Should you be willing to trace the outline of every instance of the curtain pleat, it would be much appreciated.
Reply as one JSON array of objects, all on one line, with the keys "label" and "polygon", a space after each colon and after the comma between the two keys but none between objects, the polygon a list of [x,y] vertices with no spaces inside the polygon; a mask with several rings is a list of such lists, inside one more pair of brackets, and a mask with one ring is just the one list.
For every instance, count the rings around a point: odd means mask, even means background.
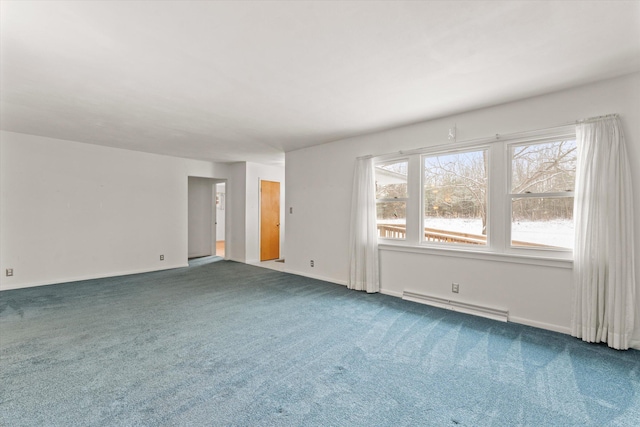
[{"label": "curtain pleat", "polygon": [[357,159],[353,183],[350,230],[350,272],[348,284],[348,288],[372,293],[379,292],[380,288],[379,279],[377,233],[376,217],[375,178],[373,160],[369,158]]},{"label": "curtain pleat", "polygon": [[634,221],[631,177],[624,138],[618,117],[610,116],[577,124],[576,132],[578,151],[574,214],[576,234],[574,256],[574,300],[571,330],[572,335],[588,342],[605,342],[611,347],[618,349],[628,349],[634,330],[634,323],[637,316],[634,243]]}]

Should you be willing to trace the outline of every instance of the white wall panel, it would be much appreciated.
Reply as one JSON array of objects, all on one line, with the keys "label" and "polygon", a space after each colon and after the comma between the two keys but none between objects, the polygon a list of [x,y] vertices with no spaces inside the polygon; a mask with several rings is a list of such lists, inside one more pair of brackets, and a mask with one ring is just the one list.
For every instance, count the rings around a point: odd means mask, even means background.
[{"label": "white wall panel", "polygon": [[[227,178],[227,165],[183,159],[2,131],[0,135],[1,162],[0,247],[0,290],[179,267],[187,265],[188,241],[188,175]],[[5,268],[14,268],[14,277],[5,277]]]}]

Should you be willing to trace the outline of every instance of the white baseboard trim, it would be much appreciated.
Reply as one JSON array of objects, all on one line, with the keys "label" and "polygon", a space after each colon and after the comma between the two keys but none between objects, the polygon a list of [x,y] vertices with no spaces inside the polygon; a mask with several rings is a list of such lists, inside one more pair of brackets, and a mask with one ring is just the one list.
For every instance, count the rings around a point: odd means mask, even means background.
[{"label": "white baseboard trim", "polygon": [[310,278],[324,281],[341,285],[346,286],[347,286],[347,281],[343,280],[335,279],[322,276],[309,274],[304,272],[295,271],[295,270],[286,269],[286,263],[284,272],[287,273],[293,274]]},{"label": "white baseboard trim", "polygon": [[108,273],[93,275],[78,276],[67,278],[56,279],[53,281],[40,281],[6,285],[3,285],[0,291],[27,288],[41,286],[45,286],[89,280],[114,277],[145,273],[159,271],[168,270],[178,268],[188,267],[188,263],[175,265],[160,268],[148,269],[139,269],[113,273]]},{"label": "white baseboard trim", "polygon": [[510,316],[508,321],[515,323],[534,327],[539,329],[543,329],[570,335],[571,333],[570,327],[565,327],[557,325],[541,322],[523,318],[518,317]]},{"label": "white baseboard trim", "polygon": [[190,259],[193,258],[197,258],[209,256],[213,256],[212,255],[210,251],[208,253],[206,252],[197,253],[193,254],[188,254],[188,258]]},{"label": "white baseboard trim", "polygon": [[380,289],[380,293],[383,294],[399,298],[402,298],[402,292],[395,291],[383,289]]},{"label": "white baseboard trim", "polygon": [[[114,273],[110,273],[62,278],[51,281],[40,281],[7,285],[3,284],[0,288],[0,292],[10,290],[41,286],[45,286],[89,280],[138,274],[188,267],[188,263],[184,263],[160,268],[131,270]],[[569,327],[561,326],[533,320],[514,316],[509,316],[507,321],[524,325],[569,335],[571,332]],[[318,275],[314,275],[298,271],[285,269],[284,272],[340,285],[347,286],[347,281],[327,277]],[[396,291],[385,289],[380,289],[380,293],[386,295],[411,300],[410,298],[403,298],[403,292]],[[224,258],[227,260],[244,263],[244,261],[231,258]],[[419,303],[425,303],[421,297]],[[479,315],[476,313],[468,313],[474,315]],[[464,311],[459,309],[455,311]]]},{"label": "white baseboard trim", "polygon": [[502,313],[496,313],[499,315],[494,317],[494,313],[489,313],[489,316],[484,313],[480,313],[475,310],[477,306],[473,305],[469,307],[463,307],[449,306],[445,303],[433,302],[428,302],[423,299],[421,295],[413,294],[408,296],[396,291],[381,290],[381,293],[402,298],[407,300],[461,312],[473,315],[490,318],[495,320],[504,321],[515,323],[569,335],[571,332],[569,327],[561,326],[510,315],[505,309],[505,318]]}]

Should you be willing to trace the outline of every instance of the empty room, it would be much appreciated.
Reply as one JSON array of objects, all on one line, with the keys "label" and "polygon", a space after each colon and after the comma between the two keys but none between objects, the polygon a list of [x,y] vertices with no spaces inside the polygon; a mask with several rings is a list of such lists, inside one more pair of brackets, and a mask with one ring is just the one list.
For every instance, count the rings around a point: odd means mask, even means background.
[{"label": "empty room", "polygon": [[640,1],[0,1],[0,426],[636,426],[640,415]]}]

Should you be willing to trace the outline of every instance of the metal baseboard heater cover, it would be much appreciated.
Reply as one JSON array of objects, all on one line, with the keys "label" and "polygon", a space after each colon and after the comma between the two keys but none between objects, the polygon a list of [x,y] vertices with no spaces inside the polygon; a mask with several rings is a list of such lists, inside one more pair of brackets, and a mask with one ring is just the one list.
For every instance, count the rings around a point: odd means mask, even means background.
[{"label": "metal baseboard heater cover", "polygon": [[508,320],[508,310],[497,309],[495,308],[466,303],[417,293],[404,290],[402,298],[405,300],[430,305],[455,311],[479,316],[500,321],[507,322]]}]

